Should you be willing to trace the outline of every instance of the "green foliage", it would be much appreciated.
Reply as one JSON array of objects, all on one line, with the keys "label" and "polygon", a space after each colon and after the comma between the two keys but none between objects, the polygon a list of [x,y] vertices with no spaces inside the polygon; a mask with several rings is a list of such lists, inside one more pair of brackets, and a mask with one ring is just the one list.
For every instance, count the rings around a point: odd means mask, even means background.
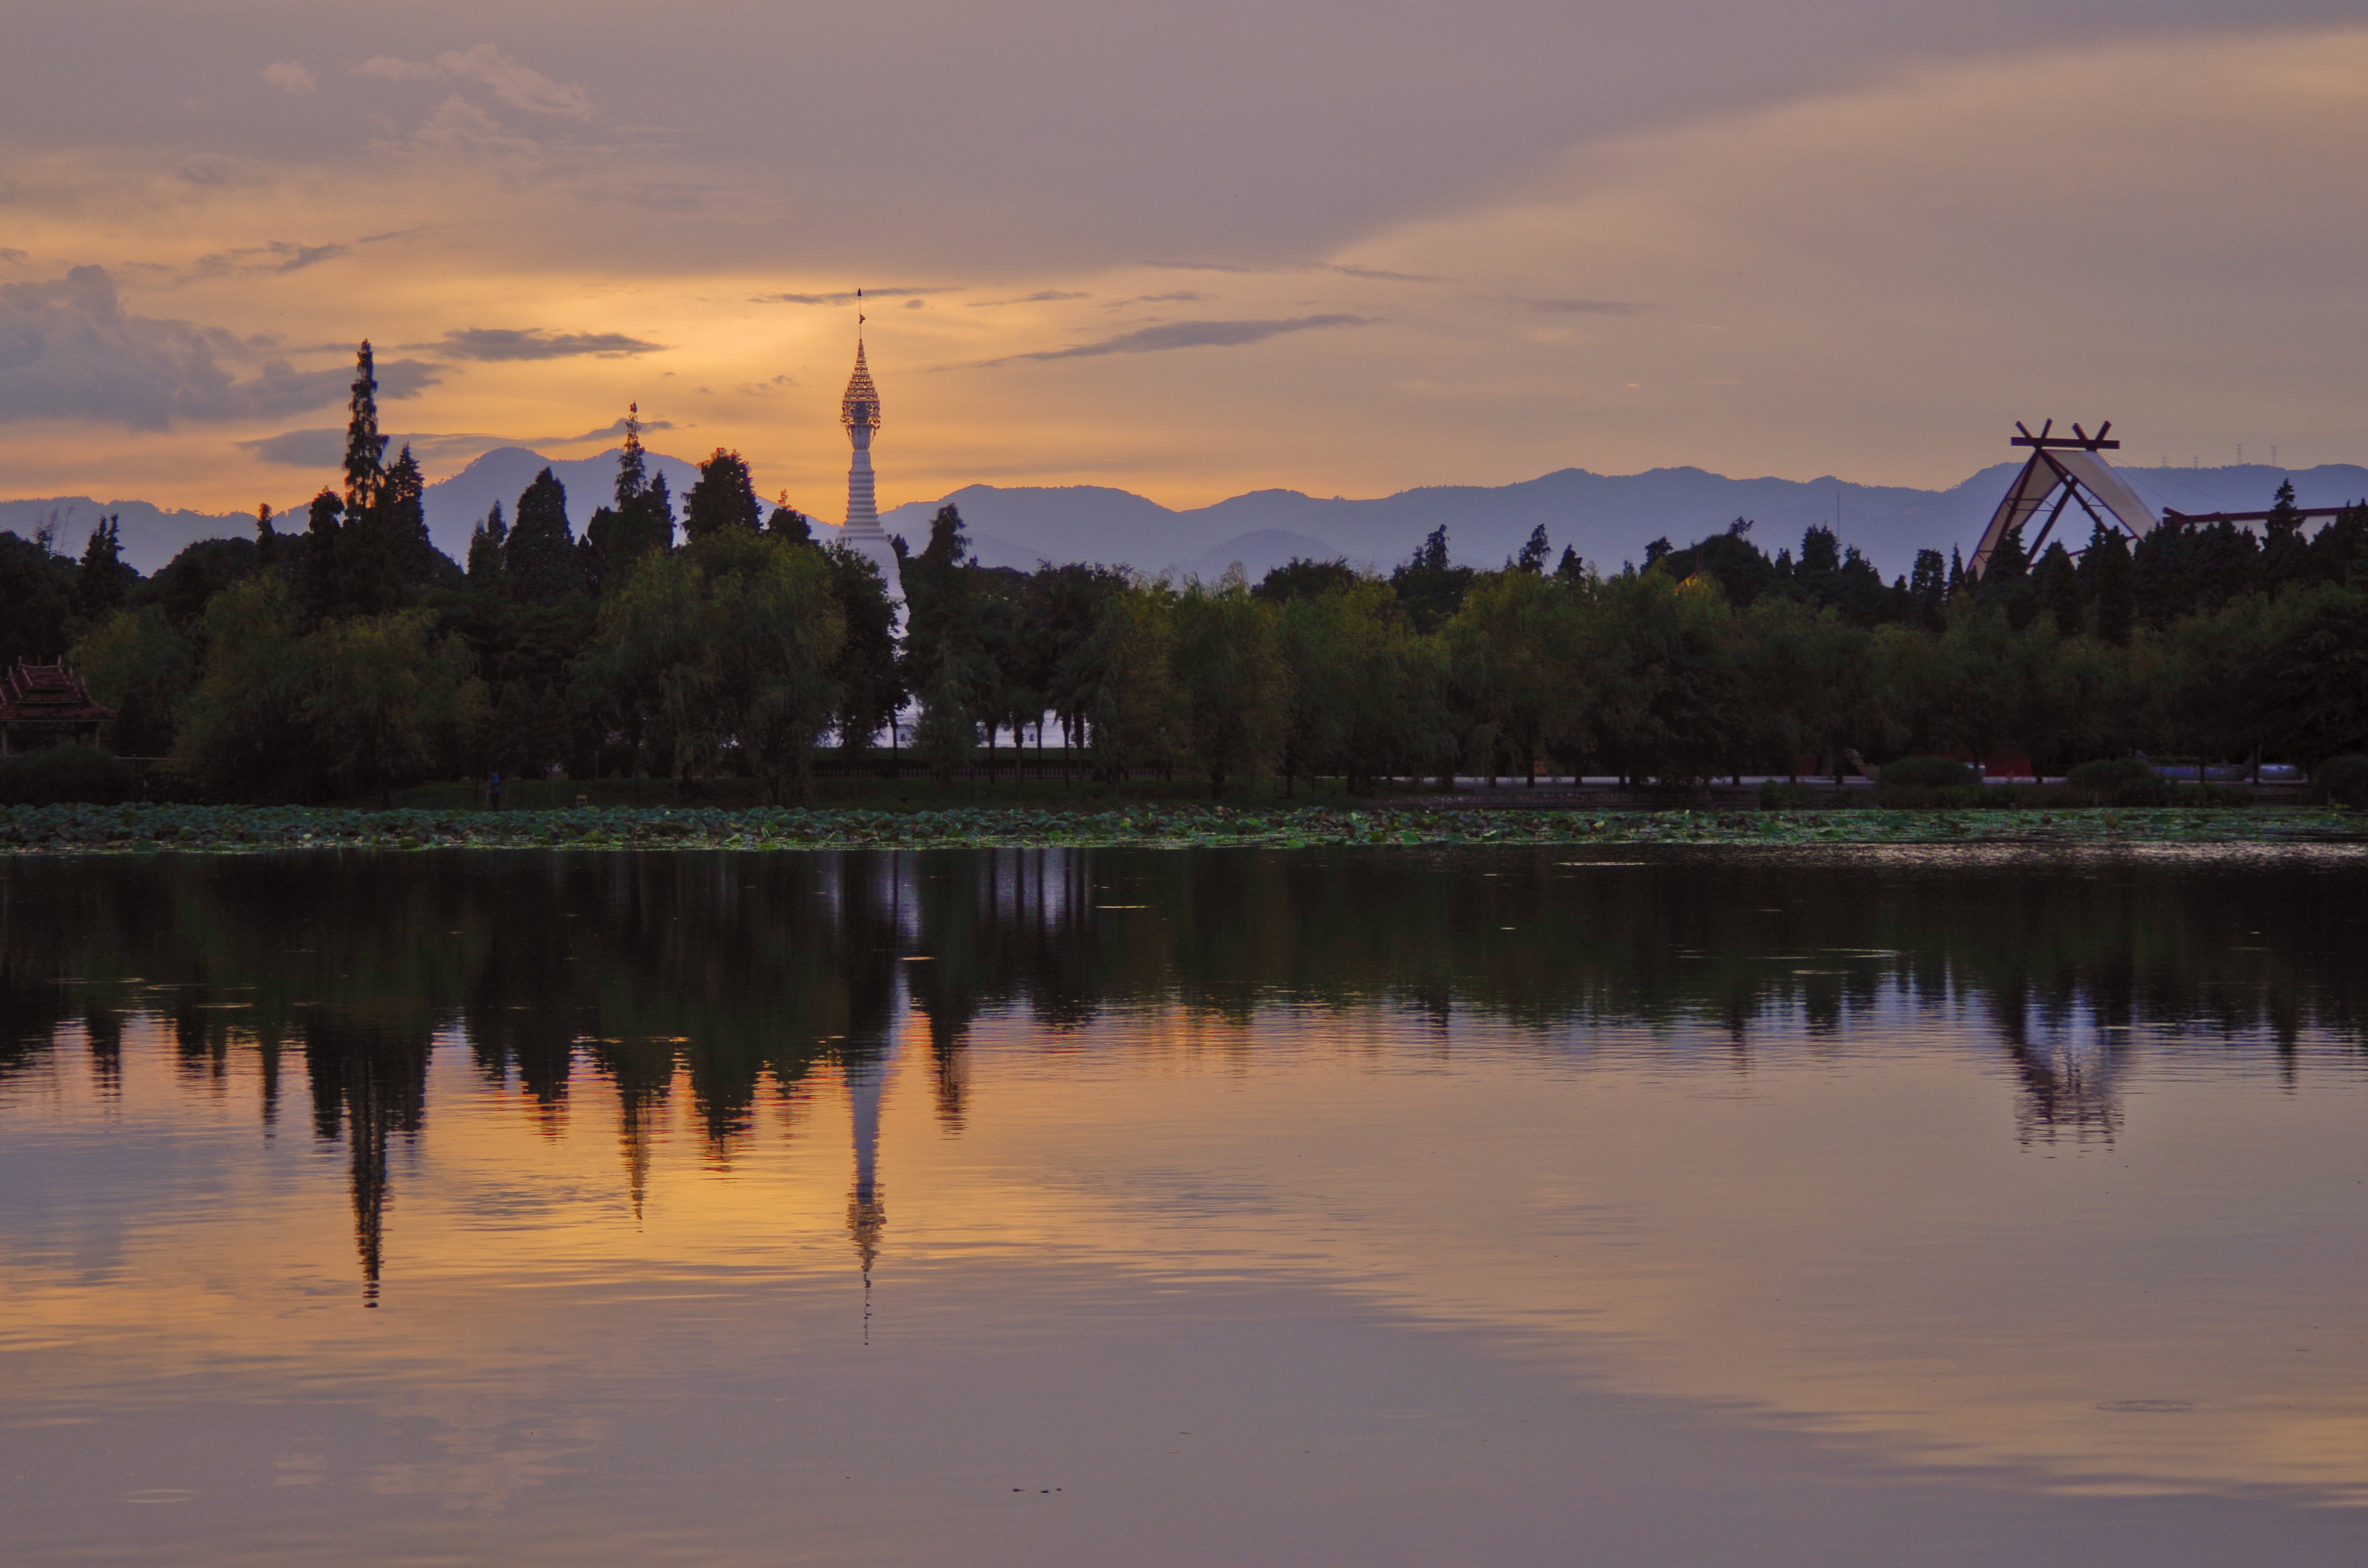
[{"label": "green foliage", "polygon": [[2311,778],[2312,793],[2318,801],[2354,809],[2368,809],[2368,755],[2352,754],[2328,759],[2314,769]]},{"label": "green foliage", "polygon": [[878,566],[860,552],[835,544],[825,551],[831,593],[845,625],[844,639],[826,673],[840,693],[835,724],[841,747],[859,751],[871,746],[873,738],[894,716],[905,697],[898,668],[894,607]]},{"label": "green foliage", "polygon": [[68,802],[113,804],[129,799],[137,790],[137,779],[130,765],[105,752],[83,745],[63,745],[21,754],[0,762],[0,806],[44,806]]},{"label": "green foliage", "polygon": [[2068,788],[2097,798],[2100,803],[2110,803],[2124,790],[2153,785],[2158,777],[2150,764],[2135,758],[2112,758],[2089,761],[2071,768],[2065,778]]},{"label": "green foliage", "polygon": [[1167,768],[1185,756],[1189,719],[1187,699],[1176,678],[1174,595],[1160,584],[1142,582],[1113,591],[1105,602],[1099,622],[1084,653],[1084,664],[1094,675],[1088,707],[1098,771],[1106,779],[1121,779],[1131,771]]},{"label": "green foliage", "polygon": [[19,661],[51,663],[64,653],[70,640],[67,621],[73,613],[73,563],[51,551],[47,532],[29,541],[9,532],[0,532],[0,665],[11,665]]},{"label": "green foliage", "polygon": [[312,634],[301,648],[307,687],[300,706],[318,766],[337,792],[349,793],[389,787],[456,767],[489,713],[485,686],[472,676],[466,648],[456,638],[435,636],[433,614],[422,608],[334,622]]},{"label": "green foliage", "polygon": [[1411,557],[1393,572],[1390,581],[1408,614],[1417,631],[1427,634],[1436,631],[1456,611],[1477,574],[1473,568],[1452,565],[1446,527],[1442,525],[1427,537]]},{"label": "green foliage", "polygon": [[1941,789],[1966,786],[1977,782],[1974,771],[1967,764],[1951,757],[1937,756],[1920,756],[1900,759],[1884,765],[1880,771],[1880,782],[1885,786],[1902,786]]},{"label": "green foliage", "polygon": [[598,640],[586,664],[586,680],[613,712],[631,721],[653,749],[663,749],[678,778],[714,772],[728,749],[746,761],[776,801],[803,799],[811,780],[812,748],[831,722],[843,693],[826,673],[847,633],[845,618],[832,594],[830,568],[822,552],[744,530],[724,530],[676,552],[646,556],[600,608]]},{"label": "green foliage", "polygon": [[1758,791],[1758,803],[1760,809],[1770,811],[1791,811],[1807,808],[1817,804],[1816,793],[1808,786],[1770,778],[1763,781]]},{"label": "green foliage", "polygon": [[1750,812],[1655,811],[1600,812],[1269,805],[1245,808],[1209,802],[1130,802],[1085,810],[993,807],[896,812],[800,808],[590,807],[541,811],[68,804],[0,808],[0,854],[154,850],[236,852],[353,848],[564,846],[589,851],[726,847],[757,850],[1059,846],[1293,847],[1319,846],[1386,853],[1412,846],[1789,845],[2028,843],[2285,844],[2357,840],[2358,819],[2344,811],[2230,812],[2203,801],[2175,809],[1987,812],[1831,809],[1789,816]]},{"label": "green foliage", "polygon": [[1283,565],[1270,569],[1251,592],[1267,602],[1281,604],[1328,591],[1345,588],[1360,580],[1360,574],[1342,559],[1321,561],[1295,556]]},{"label": "green foliage", "polygon": [[433,614],[422,608],[334,620],[309,631],[288,587],[276,576],[257,574],[215,598],[205,617],[206,654],[195,688],[183,705],[175,755],[184,771],[204,788],[231,798],[302,800],[325,792],[382,789],[460,767],[487,713],[487,696],[458,639],[436,633]]},{"label": "green foliage", "polygon": [[1279,613],[1272,605],[1253,597],[1236,574],[1213,590],[1193,581],[1172,604],[1176,676],[1183,703],[1186,749],[1210,779],[1212,799],[1222,796],[1230,776],[1260,777],[1270,768],[1281,748],[1290,717],[1291,671],[1283,654]]},{"label": "green foliage", "polygon": [[172,751],[177,708],[195,679],[196,651],[191,639],[155,605],[142,610],[120,610],[77,641],[72,659],[95,699],[116,712],[106,740],[115,752],[128,756],[160,756]]},{"label": "green foliage", "polygon": [[313,793],[318,768],[304,738],[303,706],[310,690],[301,609],[289,585],[276,575],[258,574],[219,595],[209,604],[204,619],[206,652],[197,686],[183,707],[174,753],[184,771],[203,786],[231,798],[256,801],[303,800]]},{"label": "green foliage", "polygon": [[172,625],[181,628],[194,627],[211,598],[257,569],[261,552],[256,541],[240,539],[218,539],[195,541],[182,549],[150,582],[151,599]]}]

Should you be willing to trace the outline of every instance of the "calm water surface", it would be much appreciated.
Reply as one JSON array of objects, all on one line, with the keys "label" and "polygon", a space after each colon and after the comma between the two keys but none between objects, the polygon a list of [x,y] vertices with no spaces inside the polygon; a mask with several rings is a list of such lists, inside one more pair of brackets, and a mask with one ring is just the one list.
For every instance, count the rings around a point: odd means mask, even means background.
[{"label": "calm water surface", "polygon": [[0,862],[0,1559],[11,1564],[2360,1564],[2368,1555],[2368,860],[2357,852],[1587,852],[1469,850],[374,856]]}]

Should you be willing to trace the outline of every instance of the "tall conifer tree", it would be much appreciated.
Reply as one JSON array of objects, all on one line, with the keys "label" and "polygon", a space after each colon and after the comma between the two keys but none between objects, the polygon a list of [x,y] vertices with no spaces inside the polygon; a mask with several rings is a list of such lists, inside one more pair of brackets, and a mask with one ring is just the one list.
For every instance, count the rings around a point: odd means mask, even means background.
[{"label": "tall conifer tree", "polygon": [[535,603],[552,603],[583,587],[566,514],[565,489],[546,467],[519,496],[515,517],[503,546],[503,564],[519,598]]},{"label": "tall conifer tree", "polygon": [[507,532],[501,502],[495,500],[486,517],[472,528],[466,566],[466,579],[471,587],[497,588],[503,582],[503,552]]},{"label": "tall conifer tree", "polygon": [[74,597],[74,612],[86,621],[98,622],[122,606],[137,572],[120,559],[120,518],[112,516],[100,519],[88,537],[76,578]]},{"label": "tall conifer tree", "polygon": [[738,452],[719,448],[700,467],[700,477],[686,496],[685,533],[694,541],[729,528],[757,531],[762,516],[747,464]]},{"label": "tall conifer tree", "polygon": [[382,476],[382,460],[386,437],[379,434],[373,354],[370,343],[364,339],[358,350],[356,377],[351,388],[347,437],[345,458],[345,510],[350,517],[375,505]]}]

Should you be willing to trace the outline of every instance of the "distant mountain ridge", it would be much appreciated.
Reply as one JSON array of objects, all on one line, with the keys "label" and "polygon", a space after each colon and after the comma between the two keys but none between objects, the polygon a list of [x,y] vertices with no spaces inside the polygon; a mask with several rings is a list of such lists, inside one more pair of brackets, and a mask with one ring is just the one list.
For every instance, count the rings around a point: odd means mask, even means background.
[{"label": "distant mountain ridge", "polygon": [[[1236,561],[1253,579],[1294,555],[1332,557],[1383,569],[1405,559],[1434,528],[1447,527],[1452,553],[1460,563],[1494,568],[1518,552],[1534,527],[1544,526],[1556,553],[1567,544],[1603,571],[1616,571],[1659,537],[1681,546],[1748,517],[1763,549],[1793,548],[1811,526],[1837,527],[1843,542],[1861,548],[1888,577],[1907,572],[1918,549],[1969,550],[2021,464],[2005,461],[1943,491],[1864,485],[1840,480],[1732,479],[1695,468],[1662,469],[1617,477],[1571,468],[1507,486],[1428,486],[1374,499],[1321,499],[1286,489],[1254,492],[1200,508],[1171,509],[1126,492],[1100,487],[963,487],[939,501],[902,505],[882,515],[883,526],[915,541],[923,537],[937,507],[950,501],[962,510],[978,556],[988,563],[1029,567],[1040,560],[1099,562],[1214,577]],[[2263,510],[2282,480],[2291,478],[2305,506],[2337,506],[2368,496],[2368,467],[2340,464],[2291,471],[2258,464],[2213,469],[2119,469],[2157,511]],[[2085,517],[2071,542],[2087,539]]]},{"label": "distant mountain ridge", "polygon": [[[1429,486],[1372,499],[1325,499],[1279,488],[1252,492],[1199,508],[1175,509],[1112,486],[965,487],[933,501],[905,503],[883,513],[882,525],[917,548],[940,505],[962,510],[976,557],[985,563],[1030,570],[1039,562],[1094,562],[1213,579],[1236,562],[1253,579],[1293,556],[1336,557],[1386,570],[1442,525],[1457,561],[1484,568],[1502,564],[1543,524],[1557,554],[1566,545],[1606,572],[1637,559],[1656,537],[1682,545],[1748,517],[1763,549],[1797,548],[1804,530],[1822,523],[1867,553],[1888,578],[1907,572],[1918,549],[1969,550],[2018,465],[2009,461],[1987,468],[1947,490],[1862,485],[1840,480],[1733,479],[1691,467],[1608,476],[1571,468],[1506,486]],[[463,558],[471,528],[498,499],[506,508],[545,465],[568,490],[570,521],[578,530],[612,494],[617,452],[555,461],[519,446],[494,449],[424,493],[430,536],[455,561]],[[2119,469],[2150,505],[2188,512],[2265,509],[2281,480],[2293,479],[2301,506],[2328,507],[2368,497],[2368,467],[2334,463],[2300,471],[2254,464],[2211,469]],[[194,539],[252,535],[252,517],[163,510],[147,503],[74,496],[0,502],[0,528],[28,536],[53,513],[60,519],[59,547],[75,553],[98,517],[120,514],[126,559],[151,573]],[[692,463],[652,452],[647,461],[679,498],[697,479]],[[2086,539],[2085,518],[2071,542]]]}]

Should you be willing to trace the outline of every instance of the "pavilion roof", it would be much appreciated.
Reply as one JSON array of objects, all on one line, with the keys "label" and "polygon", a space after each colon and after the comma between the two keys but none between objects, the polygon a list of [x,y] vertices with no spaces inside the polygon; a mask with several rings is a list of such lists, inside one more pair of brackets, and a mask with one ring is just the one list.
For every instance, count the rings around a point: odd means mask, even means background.
[{"label": "pavilion roof", "polygon": [[52,722],[77,723],[103,722],[116,718],[113,710],[92,701],[83,680],[63,664],[34,665],[20,660],[0,681],[0,723]]}]

